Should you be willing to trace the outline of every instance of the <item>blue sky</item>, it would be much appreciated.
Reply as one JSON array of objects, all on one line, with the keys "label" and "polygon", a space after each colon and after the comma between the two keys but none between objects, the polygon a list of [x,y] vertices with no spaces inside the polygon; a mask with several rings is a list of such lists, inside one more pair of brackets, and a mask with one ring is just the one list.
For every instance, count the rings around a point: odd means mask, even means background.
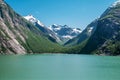
[{"label": "blue sky", "polygon": [[54,24],[59,24],[64,25],[64,24],[68,25],[72,27],[78,27],[82,29],[83,29],[91,22],[95,19],[99,17],[106,9],[109,6],[115,1],[117,0],[6,0],[7,3],[17,12],[21,15],[24,16],[31,14],[34,16],[47,26]]}]

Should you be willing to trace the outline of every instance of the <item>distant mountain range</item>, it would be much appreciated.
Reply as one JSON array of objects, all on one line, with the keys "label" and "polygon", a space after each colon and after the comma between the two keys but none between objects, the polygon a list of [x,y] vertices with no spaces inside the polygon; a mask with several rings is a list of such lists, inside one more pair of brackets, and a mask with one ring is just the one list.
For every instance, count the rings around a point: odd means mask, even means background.
[{"label": "distant mountain range", "polygon": [[[120,55],[120,0],[118,0],[109,7],[108,8],[101,16],[101,17],[95,20],[88,25],[85,29],[86,30],[81,31],[81,29],[77,28],[72,28],[66,25],[58,25],[54,24],[48,27],[47,27],[37,19],[30,15],[23,17],[16,13],[7,3],[2,0],[0,0],[0,54],[23,54],[30,53],[28,54],[43,53],[63,53],[82,54],[90,54],[109,55]],[[60,45],[61,43],[63,44],[64,42],[64,45]]]},{"label": "distant mountain range", "polygon": [[68,41],[68,40],[73,38],[77,36],[82,32],[81,29],[77,28],[72,28],[66,25],[61,26],[63,25],[58,25],[54,24],[49,27],[48,28],[54,32],[62,41]]},{"label": "distant mountain range", "polygon": [[63,25],[58,25],[54,24],[48,27],[46,27],[43,23],[39,22],[41,21],[37,19],[31,15],[30,15],[23,17],[32,23],[36,26],[44,33],[51,36],[52,37],[58,42],[63,42],[63,43],[77,36],[79,35],[77,34],[80,34],[82,32],[81,29],[77,28],[72,28],[66,25],[62,26]]}]

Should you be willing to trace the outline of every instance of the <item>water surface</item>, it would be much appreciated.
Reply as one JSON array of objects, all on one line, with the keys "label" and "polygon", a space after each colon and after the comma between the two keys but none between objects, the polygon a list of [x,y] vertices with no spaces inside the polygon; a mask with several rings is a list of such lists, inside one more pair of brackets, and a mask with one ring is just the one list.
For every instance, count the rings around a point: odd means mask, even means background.
[{"label": "water surface", "polygon": [[44,54],[40,55],[21,55],[23,56],[18,55],[12,56],[14,55],[8,56],[0,56],[0,80],[120,80],[120,57],[112,57],[98,56],[80,55],[70,55],[52,54]]}]

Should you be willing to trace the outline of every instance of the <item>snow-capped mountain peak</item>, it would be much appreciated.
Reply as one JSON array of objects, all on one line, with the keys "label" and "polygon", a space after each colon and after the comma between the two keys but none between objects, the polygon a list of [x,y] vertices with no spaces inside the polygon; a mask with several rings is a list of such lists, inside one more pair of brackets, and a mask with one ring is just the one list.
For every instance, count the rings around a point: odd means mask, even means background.
[{"label": "snow-capped mountain peak", "polygon": [[34,15],[27,15],[29,16],[25,16],[24,18],[29,21],[33,23],[37,22],[38,20],[34,17],[32,16]]},{"label": "snow-capped mountain peak", "polygon": [[116,0],[110,7],[114,7],[119,4],[120,4],[120,0]]},{"label": "snow-capped mountain peak", "polygon": [[82,32],[81,29],[77,28],[72,28],[67,25],[60,25],[54,24],[50,26],[49,29],[53,31],[53,33],[54,31],[56,35],[57,34],[60,38],[67,39],[71,39],[75,37]]},{"label": "snow-capped mountain peak", "polygon": [[24,18],[29,21],[33,23],[33,24],[37,23],[43,27],[44,27],[43,23],[42,23],[32,15],[27,15],[29,16],[25,16]]}]

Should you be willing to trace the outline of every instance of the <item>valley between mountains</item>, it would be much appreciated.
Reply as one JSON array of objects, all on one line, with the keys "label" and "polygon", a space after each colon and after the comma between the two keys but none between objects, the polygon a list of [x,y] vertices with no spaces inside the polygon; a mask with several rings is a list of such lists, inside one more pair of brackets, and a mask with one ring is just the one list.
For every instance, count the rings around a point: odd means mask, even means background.
[{"label": "valley between mountains", "polygon": [[111,6],[107,8],[105,12],[104,11],[98,19],[96,19],[87,26],[83,31],[79,28],[72,28],[65,24],[66,25],[55,24],[48,26],[48,27],[39,20],[34,17],[35,16],[30,15],[26,16],[22,16],[14,11],[4,0],[0,0],[0,54],[31,54],[50,53],[59,53],[78,54],[89,54],[108,55],[112,55],[117,56],[115,55],[120,55],[120,0],[119,0],[111,5]]}]

